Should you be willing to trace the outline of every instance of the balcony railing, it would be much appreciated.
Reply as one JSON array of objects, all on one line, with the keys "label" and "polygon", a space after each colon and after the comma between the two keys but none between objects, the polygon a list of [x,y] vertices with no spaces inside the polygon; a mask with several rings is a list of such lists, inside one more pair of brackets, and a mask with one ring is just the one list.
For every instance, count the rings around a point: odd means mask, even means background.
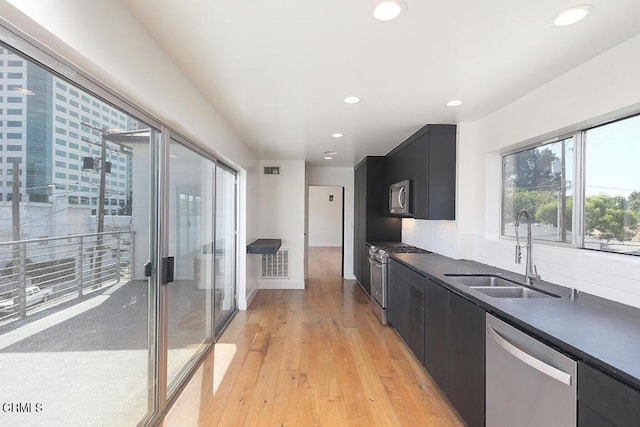
[{"label": "balcony railing", "polygon": [[75,297],[80,297],[93,290],[116,284],[122,280],[130,280],[133,265],[134,243],[134,233],[130,231],[113,231],[109,232],[27,240],[0,243],[0,321],[13,317],[24,317],[33,312],[44,302],[49,305],[70,300]]}]

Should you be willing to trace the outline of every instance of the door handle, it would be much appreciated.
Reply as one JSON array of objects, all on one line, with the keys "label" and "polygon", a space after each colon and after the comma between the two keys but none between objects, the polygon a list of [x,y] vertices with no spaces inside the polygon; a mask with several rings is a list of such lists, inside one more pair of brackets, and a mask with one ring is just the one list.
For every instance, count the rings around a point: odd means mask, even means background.
[{"label": "door handle", "polygon": [[174,281],[174,257],[173,256],[169,257],[163,257],[163,279],[161,283],[166,284],[170,283]]},{"label": "door handle", "polygon": [[495,330],[491,326],[487,326],[487,330],[496,343],[506,351],[516,358],[542,373],[566,385],[571,386],[572,382],[572,376],[536,358],[517,347],[508,341]]},{"label": "door handle", "polygon": [[144,277],[151,277],[152,273],[152,265],[151,261],[147,261],[144,265]]}]

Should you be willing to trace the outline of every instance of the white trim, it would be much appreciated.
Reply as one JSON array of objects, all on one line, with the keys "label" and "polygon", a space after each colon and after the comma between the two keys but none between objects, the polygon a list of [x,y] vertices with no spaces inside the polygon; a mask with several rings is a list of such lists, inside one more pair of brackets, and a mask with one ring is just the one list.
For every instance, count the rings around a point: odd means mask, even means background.
[{"label": "white trim", "polygon": [[247,296],[245,302],[246,300],[246,306],[241,310],[246,310],[250,305],[253,300],[257,294],[258,293],[258,289],[254,289],[256,288],[252,289],[251,290]]}]

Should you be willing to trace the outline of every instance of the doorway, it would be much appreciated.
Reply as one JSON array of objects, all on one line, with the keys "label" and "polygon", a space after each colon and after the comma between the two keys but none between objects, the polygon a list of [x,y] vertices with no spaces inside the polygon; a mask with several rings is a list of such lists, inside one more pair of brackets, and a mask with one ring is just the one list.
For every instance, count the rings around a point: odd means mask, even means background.
[{"label": "doorway", "polygon": [[318,267],[326,272],[334,272],[342,277],[344,272],[344,186],[331,186],[313,185],[308,187],[307,220],[306,270],[313,275]]}]

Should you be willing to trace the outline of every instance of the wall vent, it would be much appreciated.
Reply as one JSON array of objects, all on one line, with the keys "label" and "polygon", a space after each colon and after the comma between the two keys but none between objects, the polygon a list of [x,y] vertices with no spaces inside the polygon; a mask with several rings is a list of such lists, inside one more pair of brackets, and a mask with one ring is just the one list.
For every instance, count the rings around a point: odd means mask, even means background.
[{"label": "wall vent", "polygon": [[272,166],[270,167],[264,167],[264,169],[263,170],[265,175],[279,175],[280,173],[280,169],[281,168]]},{"label": "wall vent", "polygon": [[275,254],[262,254],[261,267],[261,279],[282,278],[289,278],[288,257],[288,249],[281,249]]}]

